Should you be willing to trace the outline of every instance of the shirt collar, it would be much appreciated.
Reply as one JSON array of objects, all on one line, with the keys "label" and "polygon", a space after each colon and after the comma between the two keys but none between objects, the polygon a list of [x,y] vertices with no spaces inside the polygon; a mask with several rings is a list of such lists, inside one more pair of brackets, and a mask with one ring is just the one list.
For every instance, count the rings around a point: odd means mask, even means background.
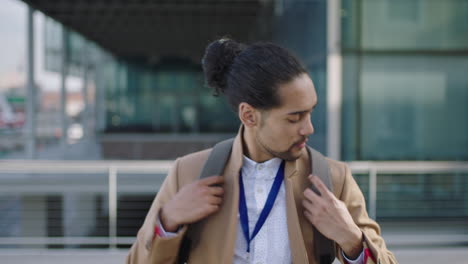
[{"label": "shirt collar", "polygon": [[261,163],[258,163],[243,155],[242,176],[248,178],[253,177],[258,179],[262,178],[263,179],[270,179],[275,178],[278,169],[282,161],[280,158],[274,158]]}]

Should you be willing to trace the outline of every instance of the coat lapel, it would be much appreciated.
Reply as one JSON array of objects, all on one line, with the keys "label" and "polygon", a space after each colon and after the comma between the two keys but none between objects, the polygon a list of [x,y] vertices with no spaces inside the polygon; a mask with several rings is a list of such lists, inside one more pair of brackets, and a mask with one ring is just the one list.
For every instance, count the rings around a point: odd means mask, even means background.
[{"label": "coat lapel", "polygon": [[242,140],[242,127],[234,141],[231,157],[226,167],[224,175],[225,179],[225,198],[224,202],[225,204],[224,208],[228,211],[226,219],[221,219],[227,223],[226,230],[220,230],[221,232],[225,232],[224,249],[222,259],[223,259],[222,263],[232,263],[234,255],[234,250],[237,237],[237,230],[239,218],[238,219],[239,184],[238,186],[239,173],[242,166],[243,157]]},{"label": "coat lapel", "polygon": [[286,176],[285,180],[287,213],[288,233],[293,263],[309,263],[304,243],[304,240],[300,224],[300,216],[302,211],[302,207],[301,203],[302,199],[302,192],[297,184],[302,173],[298,170],[301,168],[299,160],[286,163],[285,174]]},{"label": "coat lapel", "polygon": [[307,177],[311,174],[311,170],[309,157],[308,153],[304,148],[303,154],[296,162],[296,166],[297,172],[294,177],[291,177],[294,193],[293,195],[295,200],[296,210],[296,214],[300,228],[301,233],[300,240],[301,246],[303,250],[301,254],[304,255],[305,259],[304,261],[293,262],[296,263],[317,263],[312,254],[314,246],[313,243],[313,230],[314,228],[310,222],[308,221],[303,212],[303,207],[302,203],[303,199],[303,194],[304,190],[310,186],[310,182]]},{"label": "coat lapel", "polygon": [[[242,141],[241,137],[242,127],[241,130],[234,140],[231,155],[227,163],[223,173],[224,179],[224,187],[223,204],[218,212],[205,219],[200,228],[208,230],[200,233],[200,242],[191,252],[188,263],[232,263],[234,254],[234,250],[237,237],[238,213],[239,188],[238,183],[239,172],[242,166]],[[203,262],[198,262],[198,260],[203,260]]]}]

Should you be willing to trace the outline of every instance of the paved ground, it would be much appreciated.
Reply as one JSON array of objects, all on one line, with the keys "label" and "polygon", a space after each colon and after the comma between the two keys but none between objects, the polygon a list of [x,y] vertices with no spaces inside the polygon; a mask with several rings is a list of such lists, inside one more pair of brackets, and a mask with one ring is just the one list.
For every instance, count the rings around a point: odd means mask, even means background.
[{"label": "paved ground", "polygon": [[[429,264],[438,264],[442,263],[459,264],[468,264],[468,221],[460,220],[455,221],[426,221],[400,222],[394,221],[381,223],[384,237],[389,247],[396,256],[399,263],[406,264],[420,263]],[[64,263],[71,264],[91,264],[95,263],[102,264],[109,264],[124,263],[127,250],[115,250],[65,249],[47,250],[33,249],[0,249],[0,264],[60,264]]]},{"label": "paved ground", "polygon": [[[0,263],[5,264],[60,264],[64,263],[71,264],[91,264],[95,263],[100,264],[116,264],[125,262],[126,250],[47,250],[43,251],[39,250],[21,250],[17,249],[13,250],[2,249],[0,252]],[[468,259],[468,247],[458,247],[454,248],[421,248],[399,249],[393,250],[400,264],[411,264],[415,263],[434,264],[446,263],[455,264],[466,264]]]},{"label": "paved ground", "polygon": [[439,264],[443,263],[458,264],[464,264],[468,263],[468,247],[462,247],[458,248],[437,248],[415,249],[399,249],[393,251],[397,258],[400,264],[409,263]]},{"label": "paved ground", "polygon": [[82,263],[91,264],[112,264],[125,263],[126,250],[51,250],[27,250],[17,249],[11,250],[2,249],[0,252],[0,263],[3,264],[74,264],[84,264]]}]

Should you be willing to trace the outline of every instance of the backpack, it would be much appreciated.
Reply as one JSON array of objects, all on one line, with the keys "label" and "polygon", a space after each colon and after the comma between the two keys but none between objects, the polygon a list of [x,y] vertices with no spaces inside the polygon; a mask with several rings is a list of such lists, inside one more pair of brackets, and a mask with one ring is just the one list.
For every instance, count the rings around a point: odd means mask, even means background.
[{"label": "backpack", "polygon": [[[214,175],[222,175],[226,164],[229,158],[234,140],[233,138],[215,144],[204,166],[200,175],[200,179]],[[320,264],[331,264],[335,258],[335,253],[334,242],[324,236],[314,228],[314,242],[315,246],[314,251],[316,259]],[[323,155],[309,146],[306,147],[311,158],[311,168],[313,169],[312,174],[317,175],[324,183],[328,189],[332,190],[331,178],[328,163]],[[200,228],[196,228],[198,222],[190,225],[180,247],[177,263],[182,264],[186,263],[192,246],[197,243],[194,239],[199,237]],[[315,193],[320,194],[314,185],[309,186]]]}]

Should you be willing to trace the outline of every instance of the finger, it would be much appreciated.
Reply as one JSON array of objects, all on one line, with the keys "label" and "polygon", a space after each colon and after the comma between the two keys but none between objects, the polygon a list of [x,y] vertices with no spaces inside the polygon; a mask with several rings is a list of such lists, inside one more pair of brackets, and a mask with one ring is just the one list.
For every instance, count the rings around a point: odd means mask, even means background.
[{"label": "finger", "polygon": [[304,214],[307,219],[308,219],[310,223],[313,223],[313,217],[312,213],[311,213],[308,211],[304,211]]},{"label": "finger", "polygon": [[212,176],[205,178],[204,178],[200,180],[199,181],[200,184],[209,186],[218,184],[222,184],[224,182],[224,178],[223,176],[215,175],[217,176]]},{"label": "finger", "polygon": [[331,193],[330,192],[323,182],[320,179],[320,178],[314,175],[312,176],[313,175],[309,176],[309,179],[311,179],[311,182],[314,184],[321,194],[321,195],[325,196],[330,197]]},{"label": "finger", "polygon": [[321,197],[309,188],[307,188],[304,192],[304,194],[305,198],[309,200],[309,201],[313,203],[314,201],[317,202],[321,199]]},{"label": "finger", "polygon": [[222,196],[224,193],[224,189],[223,187],[213,186],[214,187],[210,187],[210,193],[213,195],[218,196]]},{"label": "finger", "polygon": [[311,184],[310,189],[319,196],[321,196],[321,194],[319,190],[317,188],[313,181],[313,176],[311,173],[308,177],[309,180]]},{"label": "finger", "polygon": [[220,205],[222,202],[222,198],[216,196],[212,196],[208,198],[208,200],[209,204],[214,205]]},{"label": "finger", "polygon": [[206,210],[208,214],[211,214],[219,210],[220,206],[218,205],[207,205]]},{"label": "finger", "polygon": [[308,211],[313,212],[314,210],[314,204],[310,201],[307,199],[303,199],[302,204],[305,210]]}]

